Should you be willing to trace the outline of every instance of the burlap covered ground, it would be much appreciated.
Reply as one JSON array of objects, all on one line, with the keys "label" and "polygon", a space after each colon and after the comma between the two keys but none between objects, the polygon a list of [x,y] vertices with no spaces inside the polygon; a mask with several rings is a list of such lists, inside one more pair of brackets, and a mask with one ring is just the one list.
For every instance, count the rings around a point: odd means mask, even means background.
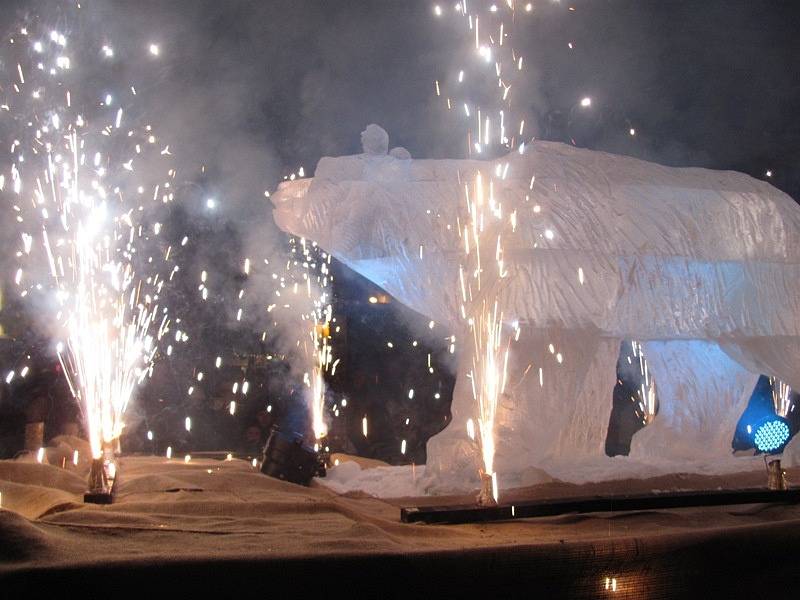
[{"label": "burlap covered ground", "polygon": [[[575,515],[500,523],[451,526],[407,525],[399,522],[399,506],[466,502],[465,497],[378,500],[357,492],[341,496],[318,485],[306,488],[265,477],[245,461],[183,460],[154,457],[131,457],[122,459],[120,485],[115,503],[107,507],[82,504],[87,467],[57,466],[21,461],[0,461],[0,576],[9,585],[35,586],[44,581],[91,585],[93,580],[153,582],[187,576],[184,587],[207,586],[258,573],[304,588],[332,589],[339,585],[389,597],[416,595],[435,585],[447,585],[450,592],[475,590],[482,583],[506,594],[530,585],[546,585],[554,595],[605,595],[606,577],[617,579],[616,597],[656,597],[675,589],[689,589],[701,582],[725,581],[724,571],[732,569],[740,591],[763,565],[790,578],[797,576],[793,558],[800,545],[800,506],[753,505],[615,514]],[[555,482],[504,493],[507,500],[655,490],[752,487],[766,483],[764,471],[722,477],[678,476],[578,485]],[[742,568],[757,570],[742,580]],[[789,472],[790,478],[800,482],[800,472]]]}]

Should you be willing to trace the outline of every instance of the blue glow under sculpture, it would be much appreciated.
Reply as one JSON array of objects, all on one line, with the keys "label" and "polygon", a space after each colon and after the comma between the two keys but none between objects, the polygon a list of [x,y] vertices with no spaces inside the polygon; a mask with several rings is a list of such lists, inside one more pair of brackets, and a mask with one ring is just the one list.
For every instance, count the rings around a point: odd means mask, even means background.
[{"label": "blue glow under sculpture", "polygon": [[[704,472],[729,468],[732,433],[760,373],[772,375],[800,390],[800,209],[790,197],[766,183],[740,173],[691,168],[670,168],[630,158],[548,142],[533,142],[524,149],[497,160],[415,160],[400,148],[388,153],[388,135],[375,125],[363,133],[364,154],[320,159],[313,178],[282,183],[273,197],[275,222],[287,232],[312,239],[350,267],[382,287],[401,302],[441,324],[460,341],[465,328],[459,310],[458,266],[461,254],[456,223],[464,218],[464,183],[480,171],[509,215],[516,210],[517,227],[504,240],[508,282],[495,290],[507,322],[521,325],[520,340],[512,345],[508,392],[498,407],[496,469],[506,481],[527,482],[541,469],[552,475],[568,477],[574,464],[609,465],[604,453],[620,340],[640,340],[659,395],[659,415],[634,437],[630,458],[613,459],[616,470],[634,462],[677,472],[702,461]],[[429,441],[427,475],[443,489],[476,482],[475,453],[466,434],[466,422],[476,414],[467,379],[468,344],[459,344],[459,368],[450,426]],[[583,478],[602,478],[598,469]]]}]

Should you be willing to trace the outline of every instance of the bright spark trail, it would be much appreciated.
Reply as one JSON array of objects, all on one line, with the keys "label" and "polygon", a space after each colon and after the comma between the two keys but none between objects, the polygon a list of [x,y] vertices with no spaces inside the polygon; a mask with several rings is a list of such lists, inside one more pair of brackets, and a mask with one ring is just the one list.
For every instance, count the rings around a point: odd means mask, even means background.
[{"label": "bright spark trail", "polygon": [[[510,342],[519,338],[520,330],[517,324],[513,333],[507,330],[498,300],[507,272],[504,256],[504,237],[515,233],[518,216],[516,207],[503,211],[502,199],[495,193],[496,184],[508,176],[509,164],[508,159],[487,163],[486,173],[461,174],[472,183],[464,183],[465,211],[461,211],[456,228],[462,252],[459,269],[461,292],[461,314],[467,325],[472,341],[472,365],[468,374],[477,411],[478,435],[476,440],[479,445],[482,465],[480,470],[481,488],[478,500],[482,505],[496,503],[498,499],[497,475],[494,466],[497,407],[507,385]],[[464,57],[464,67],[444,80],[448,83],[435,82],[436,95],[444,100],[448,111],[461,106],[466,125],[466,150],[469,157],[489,158],[516,150],[522,155],[525,151],[523,136],[525,120],[514,115],[514,92],[522,75],[524,60],[513,47],[513,32],[519,19],[525,18],[525,12],[518,11],[515,0],[495,3],[462,1],[445,11],[462,23],[470,47]],[[496,96],[490,99],[488,108],[477,103],[469,96],[470,87],[464,81],[482,81],[488,70],[496,80]],[[434,10],[435,18],[441,18],[446,12],[437,5]],[[473,422],[468,422],[470,439],[475,439]],[[473,90],[480,97],[486,97],[484,90]]]},{"label": "bright spark trail", "polygon": [[[159,341],[169,330],[168,310],[160,301],[161,288],[176,272],[169,259],[170,249],[158,238],[162,226],[153,216],[155,208],[172,201],[175,175],[167,145],[163,146],[151,126],[130,122],[125,112],[136,100],[136,87],[126,84],[115,90],[93,88],[97,70],[111,69],[114,52],[110,42],[101,43],[85,32],[70,38],[69,31],[52,29],[42,20],[32,19],[3,40],[0,87],[0,115],[9,153],[0,173],[0,192],[16,226],[18,239],[16,281],[18,294],[27,300],[58,343],[57,352],[72,393],[82,409],[93,458],[98,459],[117,443],[125,425],[124,416],[138,386],[151,372]],[[76,58],[90,56],[95,40],[98,51],[82,65]],[[76,27],[81,9],[74,8]]]},{"label": "bright spark trail", "polygon": [[325,375],[334,373],[336,364],[333,358],[331,339],[332,310],[330,288],[332,277],[329,270],[331,256],[323,251],[314,243],[309,243],[304,239],[291,238],[292,252],[300,252],[303,258],[300,285],[295,288],[304,299],[299,306],[303,311],[302,318],[307,324],[307,335],[302,341],[303,355],[309,367],[304,374],[304,382],[309,389],[308,403],[312,422],[312,429],[318,450],[323,449],[328,430],[325,420],[325,396],[326,392]]}]

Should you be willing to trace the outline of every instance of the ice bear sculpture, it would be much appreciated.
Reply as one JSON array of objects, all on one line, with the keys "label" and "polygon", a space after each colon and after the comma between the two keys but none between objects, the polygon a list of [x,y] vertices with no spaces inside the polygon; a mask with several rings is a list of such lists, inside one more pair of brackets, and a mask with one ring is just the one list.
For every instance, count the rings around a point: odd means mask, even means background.
[{"label": "ice bear sculpture", "polygon": [[[314,240],[338,259],[391,293],[397,300],[447,327],[458,337],[464,330],[459,310],[458,266],[461,252],[454,230],[464,196],[464,183],[478,171],[495,179],[495,192],[510,210],[517,209],[518,226],[505,242],[510,281],[498,292],[506,320],[521,325],[520,341],[513,344],[509,391],[498,408],[496,468],[501,477],[523,476],[527,469],[537,466],[558,477],[564,465],[603,456],[621,340],[641,340],[659,393],[659,415],[634,437],[629,461],[671,463],[680,471],[689,463],[731,460],[731,435],[760,373],[774,375],[800,390],[800,208],[790,197],[766,183],[740,173],[691,168],[670,168],[630,158],[548,142],[533,142],[524,150],[493,161],[404,159],[385,154],[389,141],[368,128],[364,154],[319,160],[314,178],[282,183],[273,197],[275,223],[287,232]],[[462,478],[477,482],[474,455],[466,435],[466,421],[476,413],[465,375],[469,361],[467,344],[462,344],[450,426],[428,442],[428,474],[443,480]]]}]

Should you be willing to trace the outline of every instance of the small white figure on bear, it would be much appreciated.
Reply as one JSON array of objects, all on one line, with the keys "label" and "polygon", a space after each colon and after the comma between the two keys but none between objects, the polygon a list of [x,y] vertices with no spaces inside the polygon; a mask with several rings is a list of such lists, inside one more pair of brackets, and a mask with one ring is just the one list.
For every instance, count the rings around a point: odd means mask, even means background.
[{"label": "small white figure on bear", "polygon": [[369,124],[361,134],[361,141],[364,154],[371,155],[378,155],[382,156],[387,155],[389,143],[389,137],[386,131],[376,124]]}]

